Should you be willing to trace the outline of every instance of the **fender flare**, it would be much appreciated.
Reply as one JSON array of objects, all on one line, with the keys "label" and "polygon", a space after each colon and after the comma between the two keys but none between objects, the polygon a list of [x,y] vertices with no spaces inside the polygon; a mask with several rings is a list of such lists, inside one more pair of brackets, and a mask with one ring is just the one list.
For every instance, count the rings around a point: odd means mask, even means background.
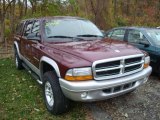
[{"label": "fender flare", "polygon": [[43,56],[42,58],[41,56],[40,63],[40,71],[41,79],[43,74],[42,69],[42,62],[46,62],[48,64],[52,66],[56,73],[59,78],[61,77],[59,68],[56,62],[50,58],[45,56]]},{"label": "fender flare", "polygon": [[22,59],[19,49],[19,47],[17,41],[14,41],[14,45],[16,48],[19,58]]}]

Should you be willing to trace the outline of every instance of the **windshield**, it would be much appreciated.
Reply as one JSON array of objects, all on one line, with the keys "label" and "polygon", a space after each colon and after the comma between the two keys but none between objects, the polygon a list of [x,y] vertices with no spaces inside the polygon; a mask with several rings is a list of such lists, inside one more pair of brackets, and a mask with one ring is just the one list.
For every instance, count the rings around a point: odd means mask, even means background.
[{"label": "windshield", "polygon": [[146,33],[151,37],[155,44],[160,45],[160,30],[159,29],[155,30],[157,29],[153,30],[146,30]]},{"label": "windshield", "polygon": [[[91,38],[103,37],[103,35],[99,29],[91,22],[87,20],[71,19],[64,19],[60,20],[54,19],[56,20],[50,19],[52,20],[46,20],[44,25],[46,38],[47,38],[47,41],[59,41],[63,39],[57,39],[60,38],[67,38],[62,40],[65,41],[69,41],[67,40],[73,38],[77,40],[77,39],[75,38],[84,38],[86,41],[86,38],[93,37]],[[83,39],[78,39],[78,40],[82,40]]]}]

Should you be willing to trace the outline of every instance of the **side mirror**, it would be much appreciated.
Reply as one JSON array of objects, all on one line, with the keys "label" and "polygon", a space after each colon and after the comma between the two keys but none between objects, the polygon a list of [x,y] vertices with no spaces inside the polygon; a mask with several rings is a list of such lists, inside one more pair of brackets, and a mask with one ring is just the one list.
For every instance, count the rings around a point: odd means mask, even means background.
[{"label": "side mirror", "polygon": [[150,46],[149,42],[145,40],[142,40],[138,43],[144,45],[144,47],[149,47]]},{"label": "side mirror", "polygon": [[29,40],[33,40],[40,41],[41,40],[40,37],[39,33],[30,33],[29,35],[28,33],[27,39]]}]

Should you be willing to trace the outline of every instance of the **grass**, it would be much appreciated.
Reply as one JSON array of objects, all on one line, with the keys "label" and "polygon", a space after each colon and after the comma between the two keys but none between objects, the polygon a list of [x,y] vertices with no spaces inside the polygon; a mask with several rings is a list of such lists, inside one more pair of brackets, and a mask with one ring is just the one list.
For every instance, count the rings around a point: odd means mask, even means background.
[{"label": "grass", "polygon": [[69,112],[65,114],[58,116],[51,115],[46,109],[44,103],[42,94],[42,90],[40,86],[24,69],[20,71],[15,68],[14,61],[11,59],[0,59],[0,119],[5,120],[32,120],[44,120],[42,119],[51,120],[84,120],[85,118],[85,111],[82,104],[80,103],[73,103],[74,105],[73,109]]}]

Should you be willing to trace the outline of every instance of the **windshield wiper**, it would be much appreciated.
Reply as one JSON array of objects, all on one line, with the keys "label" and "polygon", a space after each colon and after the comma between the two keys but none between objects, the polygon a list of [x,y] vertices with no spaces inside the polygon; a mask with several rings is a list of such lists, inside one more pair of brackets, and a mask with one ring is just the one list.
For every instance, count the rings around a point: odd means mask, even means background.
[{"label": "windshield wiper", "polygon": [[85,34],[81,35],[77,35],[77,37],[100,37],[104,38],[104,36],[96,35],[88,34]]},{"label": "windshield wiper", "polygon": [[68,36],[50,36],[47,38],[72,38],[74,37]]},{"label": "windshield wiper", "polygon": [[76,40],[74,39],[79,40],[84,40],[84,39],[77,37],[65,36],[50,36],[47,38],[71,38],[72,40]]}]

